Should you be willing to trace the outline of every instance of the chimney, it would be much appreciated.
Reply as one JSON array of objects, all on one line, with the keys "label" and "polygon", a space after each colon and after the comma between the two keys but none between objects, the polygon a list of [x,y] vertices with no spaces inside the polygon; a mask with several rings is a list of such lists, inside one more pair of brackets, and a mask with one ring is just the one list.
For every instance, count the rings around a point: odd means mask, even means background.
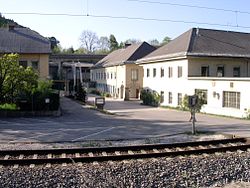
[{"label": "chimney", "polygon": [[11,23],[9,24],[8,25],[9,31],[13,31],[15,27],[15,24]]},{"label": "chimney", "polygon": [[130,43],[125,43],[125,48],[126,48],[132,44]]}]

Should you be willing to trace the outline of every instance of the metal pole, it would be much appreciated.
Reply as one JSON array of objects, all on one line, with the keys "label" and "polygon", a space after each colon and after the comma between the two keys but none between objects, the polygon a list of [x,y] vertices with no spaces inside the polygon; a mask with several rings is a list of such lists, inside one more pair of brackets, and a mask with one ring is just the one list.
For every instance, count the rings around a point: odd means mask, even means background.
[{"label": "metal pole", "polygon": [[195,120],[196,122],[195,115],[195,108],[193,108],[191,109],[192,123],[192,134],[195,135],[196,134],[195,125]]}]

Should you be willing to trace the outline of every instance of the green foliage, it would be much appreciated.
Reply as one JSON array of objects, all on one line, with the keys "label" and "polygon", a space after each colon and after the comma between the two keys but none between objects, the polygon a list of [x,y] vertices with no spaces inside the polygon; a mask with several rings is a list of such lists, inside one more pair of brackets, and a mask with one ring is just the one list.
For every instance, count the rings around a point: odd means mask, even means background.
[{"label": "green foliage", "polygon": [[19,56],[16,54],[4,54],[0,59],[0,103],[14,103],[17,96],[21,93],[28,93],[32,91],[37,85],[38,74],[30,67],[25,68],[21,66],[19,66]]},{"label": "green foliage", "polygon": [[164,45],[170,42],[171,40],[171,38],[167,36],[163,39],[163,40],[161,44]]},{"label": "green foliage", "polygon": [[87,93],[85,88],[84,87],[80,85],[77,89],[76,95],[76,99],[81,101],[85,102],[86,94]]},{"label": "green foliage", "polygon": [[101,95],[101,92],[99,90],[95,89],[96,90],[93,90],[89,93],[96,95]]},{"label": "green foliage", "polygon": [[112,33],[109,38],[110,48],[111,51],[113,51],[119,48],[119,45],[114,35]]},{"label": "green foliage", "polygon": [[5,18],[5,17],[1,15],[1,12],[0,15],[0,27],[5,27],[9,24],[13,24],[20,27],[21,26],[17,24],[14,20]]},{"label": "green foliage", "polygon": [[52,89],[52,81],[46,80],[39,80],[38,83],[37,87],[32,90],[34,91],[27,93],[23,93],[19,96],[18,101],[18,105],[22,111],[28,111],[35,110],[33,111],[53,110],[57,110],[59,107],[60,102],[59,99],[59,95],[58,93],[54,93]]},{"label": "green foliage", "polygon": [[[198,102],[196,106],[195,105],[195,110],[196,112],[200,112],[200,111],[202,107],[206,102],[205,96],[204,96],[202,92],[197,92],[196,94],[198,97]],[[189,100],[187,95],[185,95],[182,102],[181,108],[184,110],[190,109],[188,100]]]},{"label": "green foliage", "polygon": [[153,106],[159,106],[160,102],[160,95],[155,91],[150,92],[150,91],[144,89],[144,90],[141,91],[141,99],[143,102],[143,104]]},{"label": "green foliage", "polygon": [[0,110],[17,110],[17,108],[16,104],[12,104],[6,103],[1,105],[0,106]]}]

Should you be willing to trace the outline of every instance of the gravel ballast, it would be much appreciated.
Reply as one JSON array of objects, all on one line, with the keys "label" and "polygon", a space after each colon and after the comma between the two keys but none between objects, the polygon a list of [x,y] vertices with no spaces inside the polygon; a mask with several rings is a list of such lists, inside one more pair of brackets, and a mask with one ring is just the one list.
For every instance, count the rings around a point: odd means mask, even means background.
[{"label": "gravel ballast", "polygon": [[3,187],[212,187],[221,187],[232,182],[241,182],[241,185],[250,185],[242,182],[250,182],[250,152],[245,152],[243,153],[225,153],[217,155],[185,157],[149,159],[141,160],[135,160],[116,162],[106,162],[95,164],[84,164],[80,166],[76,164],[70,164],[66,166],[58,165],[53,165],[50,167],[40,166],[36,166],[33,168],[26,166],[19,166],[18,168],[8,167],[4,167],[0,168],[0,186]]}]

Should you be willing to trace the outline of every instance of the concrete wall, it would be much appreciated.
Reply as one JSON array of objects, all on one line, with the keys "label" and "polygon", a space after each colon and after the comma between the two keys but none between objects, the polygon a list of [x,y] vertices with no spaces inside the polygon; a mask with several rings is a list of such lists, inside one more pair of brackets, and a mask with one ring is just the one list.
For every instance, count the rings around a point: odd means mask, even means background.
[{"label": "concrete wall", "polygon": [[[139,65],[131,64],[126,64],[126,65],[107,67],[103,68],[93,69],[91,71],[91,81],[95,81],[97,84],[97,89],[109,93],[114,97],[118,98],[125,99],[125,94],[127,95],[128,94],[127,98],[132,98],[139,97],[139,92],[142,87],[143,77],[143,68],[138,66]],[[131,78],[132,74],[132,70],[138,70],[138,80],[132,80]]]},{"label": "concrete wall", "polygon": [[[140,65],[144,68],[143,87],[145,88],[157,91],[159,94],[164,93],[164,100],[161,105],[176,107],[178,106],[178,94],[181,94],[183,99],[185,94],[192,95],[195,93],[195,89],[203,89],[207,90],[207,104],[203,106],[202,111],[207,113],[224,115],[238,117],[244,117],[249,113],[247,112],[250,108],[250,99],[249,101],[250,90],[246,89],[250,87],[250,82],[248,61],[241,59],[235,59],[195,58],[186,59],[173,60],[144,64]],[[240,92],[240,108],[233,108],[223,107],[223,91]],[[210,68],[210,77],[201,77],[201,66],[207,66],[208,64]],[[225,69],[225,77],[215,77],[218,65],[224,65]],[[241,77],[233,77],[233,67],[238,66],[240,67]],[[173,76],[169,78],[168,67],[172,67]],[[178,67],[182,67],[182,77],[178,77]],[[164,77],[160,77],[160,71],[162,67],[164,70]],[[170,104],[169,102],[170,91],[172,95],[172,101]],[[147,69],[150,69],[150,76],[147,78]],[[153,76],[153,69],[156,69],[156,77]]]},{"label": "concrete wall", "polygon": [[189,76],[201,76],[201,67],[204,66],[209,66],[209,72],[211,77],[216,77],[217,75],[217,67],[220,66],[224,66],[225,77],[233,77],[233,68],[236,67],[240,67],[240,71],[241,77],[246,77],[250,76],[250,64],[247,59],[227,58],[189,58],[188,73]]},{"label": "concrete wall", "polygon": [[27,61],[28,65],[28,66],[32,66],[32,61],[38,61],[38,69],[39,77],[43,79],[47,79],[49,75],[49,54],[20,54],[20,59],[18,60],[23,61]]}]

